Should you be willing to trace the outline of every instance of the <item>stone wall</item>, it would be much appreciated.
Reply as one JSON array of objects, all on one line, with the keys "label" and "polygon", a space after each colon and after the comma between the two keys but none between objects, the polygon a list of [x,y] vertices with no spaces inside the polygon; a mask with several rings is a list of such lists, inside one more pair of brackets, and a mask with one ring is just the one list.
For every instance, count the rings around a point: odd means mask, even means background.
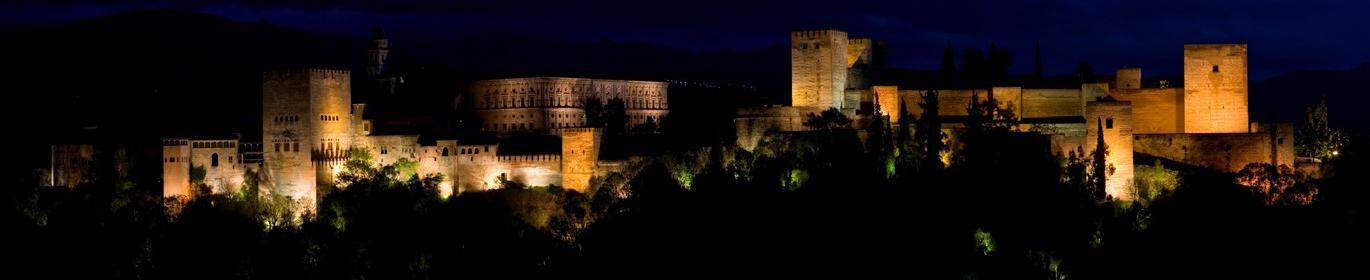
[{"label": "stone wall", "polygon": [[1087,156],[1094,153],[1097,148],[1097,141],[1101,132],[1107,149],[1106,160],[1111,169],[1106,180],[1106,193],[1115,199],[1129,201],[1134,199],[1135,192],[1133,188],[1134,175],[1133,166],[1133,153],[1134,143],[1132,125],[1133,121],[1130,101],[1096,101],[1087,103],[1086,110],[1086,126],[1087,132],[1084,141],[1084,149]]},{"label": "stone wall", "polygon": [[562,148],[561,162],[562,180],[562,186],[566,189],[579,191],[583,193],[588,192],[590,179],[595,173],[595,166],[598,160],[601,131],[596,128],[577,128],[561,130]]},{"label": "stone wall", "polygon": [[459,144],[457,148],[456,171],[456,188],[458,192],[481,191],[497,188],[496,176],[504,172],[497,159],[498,144]]},{"label": "stone wall", "polygon": [[751,151],[767,133],[791,131],[800,131],[808,129],[802,124],[807,114],[821,112],[820,108],[812,107],[788,107],[773,106],[769,107],[754,107],[738,109],[734,122],[736,133],[736,140],[739,147]]},{"label": "stone wall", "polygon": [[[937,90],[940,115],[949,117],[966,116],[971,97],[982,101],[988,99],[991,95],[1001,107],[1007,108],[1011,105],[1018,118],[1043,118],[1081,116],[1085,113],[1081,90],[1075,89],[1026,89],[1018,87],[996,87],[989,89],[947,89]],[[910,114],[921,115],[923,109],[918,105],[922,102],[921,95],[928,90],[922,89],[898,90],[899,103],[904,104]]]},{"label": "stone wall", "polygon": [[1114,89],[1111,96],[1120,101],[1128,101],[1132,103],[1134,118],[1134,134],[1182,133],[1184,96],[1182,88],[1140,88],[1138,89]]},{"label": "stone wall", "polygon": [[1017,112],[1020,118],[1046,118],[1059,117],[1080,116],[1084,114],[1083,107],[1082,94],[1080,90],[1074,89],[1022,89],[1020,105]]},{"label": "stone wall", "polygon": [[844,94],[846,88],[848,64],[848,38],[845,32],[837,30],[816,30],[791,32],[791,77],[792,83],[791,106],[802,107],[843,108]]},{"label": "stone wall", "polygon": [[874,86],[872,90],[874,93],[876,101],[875,102],[878,108],[881,112],[889,117],[889,121],[893,124],[897,123],[901,120],[902,114],[913,112],[907,108],[900,109],[905,103],[901,102],[902,100],[899,95],[899,90],[897,86]]},{"label": "stone wall", "polygon": [[439,194],[443,197],[447,197],[453,194],[456,180],[456,164],[458,160],[457,140],[437,140],[435,145],[427,146],[421,146],[418,161],[419,168],[418,172],[420,177],[437,176],[441,176],[442,180],[439,184]]},{"label": "stone wall", "polygon": [[190,151],[190,166],[205,169],[204,183],[212,193],[219,194],[237,192],[243,182],[244,167],[238,153],[238,139],[195,139],[189,141]]},{"label": "stone wall", "polygon": [[1249,163],[1264,162],[1294,166],[1293,154],[1292,125],[1275,132],[1273,138],[1270,132],[1246,133],[1211,133],[1189,134],[1148,134],[1136,135],[1135,152],[1154,156],[1202,167],[1229,172],[1238,172]]},{"label": "stone wall", "polygon": [[1248,132],[1248,87],[1247,64],[1247,44],[1185,44],[1184,49],[1184,85],[1185,89],[1183,113],[1184,133],[1241,133]]}]

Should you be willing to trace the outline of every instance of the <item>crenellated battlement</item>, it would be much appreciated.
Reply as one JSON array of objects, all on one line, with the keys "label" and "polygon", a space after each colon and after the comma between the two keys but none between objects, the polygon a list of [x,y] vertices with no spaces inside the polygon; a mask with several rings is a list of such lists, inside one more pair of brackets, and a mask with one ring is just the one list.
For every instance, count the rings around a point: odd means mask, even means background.
[{"label": "crenellated battlement", "polygon": [[821,29],[819,30],[807,30],[797,31],[791,32],[792,39],[816,39],[820,38],[841,36],[844,40],[846,36],[846,32],[840,30],[834,29]]},{"label": "crenellated battlement", "polygon": [[189,144],[189,138],[165,138],[161,141],[163,146],[184,146]]},{"label": "crenellated battlement", "polygon": [[539,155],[502,155],[495,157],[498,162],[509,164],[520,163],[535,163],[558,162],[561,160],[561,155],[553,154],[541,154]]},{"label": "crenellated battlement", "polygon": [[263,73],[263,81],[280,80],[290,80],[314,77],[330,78],[337,79],[350,78],[350,71],[342,69],[318,68],[305,68],[301,69],[291,69],[271,70]]}]

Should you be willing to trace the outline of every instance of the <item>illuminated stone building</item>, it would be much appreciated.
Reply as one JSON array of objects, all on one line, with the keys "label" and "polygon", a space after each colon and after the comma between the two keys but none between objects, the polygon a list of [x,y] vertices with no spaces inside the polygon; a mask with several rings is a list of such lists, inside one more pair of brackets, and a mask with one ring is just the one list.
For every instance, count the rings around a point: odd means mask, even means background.
[{"label": "illuminated stone building", "polygon": [[[427,143],[420,143],[420,134],[377,134],[372,120],[365,118],[366,104],[352,103],[350,73],[344,70],[305,69],[266,72],[263,76],[262,142],[243,142],[238,137],[214,138],[165,138],[162,144],[163,196],[185,198],[196,194],[191,175],[204,170],[203,185],[209,193],[235,193],[243,183],[246,172],[257,172],[264,192],[297,199],[303,211],[312,211],[323,192],[336,186],[336,179],[354,149],[371,153],[375,165],[389,165],[405,161],[414,162],[418,176],[442,176],[438,191],[445,197],[457,192],[487,190],[501,187],[504,181],[531,186],[559,185],[571,190],[588,191],[590,178],[603,171],[599,157],[602,129],[585,127],[583,101],[618,99],[624,100],[629,126],[658,121],[667,114],[665,82],[598,80],[570,78],[530,78],[478,81],[472,89],[478,105],[478,116],[494,138],[437,139]],[[54,155],[79,158],[80,148],[54,147]]]},{"label": "illuminated stone building", "polygon": [[651,122],[659,123],[668,114],[667,93],[667,82],[588,79],[554,77],[535,77],[476,81],[470,91],[473,95],[477,113],[484,122],[483,130],[500,133],[530,133],[555,134],[559,129],[585,126],[585,102],[595,102],[606,103],[614,99],[623,100],[627,128]]},{"label": "illuminated stone building", "polygon": [[[1184,87],[1143,87],[1141,68],[1120,68],[1113,82],[1080,83],[1078,87],[1038,87],[1004,86],[972,88],[936,88],[940,114],[944,119],[943,130],[953,134],[959,128],[972,99],[993,100],[1002,108],[1012,108],[1020,130],[1050,134],[1054,152],[1064,155],[1072,151],[1094,152],[1098,135],[1102,134],[1108,149],[1107,162],[1112,167],[1107,180],[1107,194],[1116,199],[1130,200],[1136,195],[1133,186],[1133,155],[1140,154],[1228,172],[1238,171],[1248,163],[1263,162],[1293,166],[1293,129],[1291,124],[1263,124],[1250,121],[1248,109],[1247,46],[1243,44],[1186,44],[1184,48]],[[860,75],[861,71],[835,68],[824,62],[828,50],[838,48],[850,51],[845,67],[854,67],[863,56],[859,51],[866,42],[859,39],[843,40],[847,33],[835,30],[792,32],[792,103],[787,107],[740,108],[735,122],[738,145],[750,150],[769,133],[808,130],[802,124],[805,115],[834,107],[856,120],[877,116],[899,122],[901,112],[916,116],[923,112],[918,102],[929,89],[902,89],[892,85],[872,85],[868,88],[849,88],[847,100],[871,101],[875,110],[862,111],[827,97],[827,89],[844,87],[847,83],[865,78],[849,77],[838,81],[825,78],[840,75]]]}]

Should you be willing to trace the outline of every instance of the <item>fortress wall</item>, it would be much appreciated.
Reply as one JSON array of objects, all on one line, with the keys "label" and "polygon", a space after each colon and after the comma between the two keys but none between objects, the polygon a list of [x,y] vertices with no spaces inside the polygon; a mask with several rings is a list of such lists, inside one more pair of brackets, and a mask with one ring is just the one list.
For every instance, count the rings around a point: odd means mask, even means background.
[{"label": "fortress wall", "polygon": [[442,176],[442,180],[439,184],[439,194],[444,197],[447,197],[454,193],[455,180],[456,176],[456,164],[458,157],[457,144],[457,140],[437,140],[435,145],[420,147],[420,153],[418,161],[418,172],[420,177],[436,176]]},{"label": "fortress wall", "polygon": [[867,96],[871,94],[870,89],[848,89],[844,91],[843,100],[844,107],[840,108],[840,111],[850,117],[855,116],[857,112],[861,107],[863,96]]},{"label": "fortress wall", "polygon": [[[1081,91],[1077,89],[1025,89],[1017,87],[996,87],[992,89],[948,89],[938,90],[939,110],[942,116],[965,116],[972,96],[982,101],[987,99],[993,90],[995,100],[1003,107],[1012,104],[1016,114],[1021,118],[1064,117],[1071,116],[1080,116],[1084,114],[1084,104]],[[921,103],[921,95],[927,90],[923,89],[896,89],[900,104],[905,104],[911,114],[921,115],[923,109],[917,104]]]},{"label": "fortress wall", "polygon": [[1184,49],[1184,80],[1185,92],[1183,100],[1184,132],[1191,133],[1248,133],[1249,118],[1248,111],[1247,44],[1185,44]]},{"label": "fortress wall", "polygon": [[791,63],[792,97],[791,106],[802,107],[843,108],[843,97],[846,86],[848,65],[848,38],[845,32],[837,30],[817,30],[791,32]]},{"label": "fortress wall", "polygon": [[[1291,123],[1279,123],[1261,127],[1260,133],[1269,135],[1275,138],[1272,142],[1275,146],[1275,161],[1278,164],[1286,164],[1294,167],[1297,160],[1295,152],[1295,126]],[[1274,129],[1274,131],[1269,131],[1266,129]]]},{"label": "fortress wall", "polygon": [[[939,106],[938,105],[940,115],[945,116],[966,116],[971,97],[974,96],[980,100],[985,100],[989,97],[990,89],[944,89],[942,90],[937,90]],[[921,103],[921,95],[928,91],[925,89],[916,89],[902,90],[898,90],[903,104],[909,104],[908,108],[910,113],[914,115],[921,115],[923,110],[917,105]]]},{"label": "fortress wall", "polygon": [[190,179],[189,175],[191,151],[188,139],[180,138],[162,139],[163,185],[163,197],[182,197],[189,198],[192,194],[190,187]]},{"label": "fortress wall", "polygon": [[[242,184],[244,171],[240,164],[242,159],[238,157],[238,141],[234,139],[225,139],[221,140],[190,140],[190,162],[191,166],[204,168],[205,172],[204,184],[209,187],[211,192],[217,194],[232,193],[238,191]],[[217,165],[215,160],[217,156]]]},{"label": "fortress wall", "polygon": [[401,159],[417,160],[420,154],[418,140],[419,135],[372,135],[359,139],[357,147],[367,149],[375,158],[375,164],[380,165],[387,165],[394,164]]},{"label": "fortress wall", "polygon": [[1079,116],[1083,115],[1083,110],[1081,98],[1081,91],[1076,89],[1022,89],[1021,102],[1017,112],[1023,118],[1065,117],[1070,116]]},{"label": "fortress wall", "polygon": [[1133,154],[1134,147],[1132,110],[1130,102],[1124,101],[1093,101],[1086,106],[1086,135],[1084,149],[1087,155],[1092,154],[1097,148],[1098,138],[1101,132],[1107,149],[1106,160],[1112,171],[1106,179],[1106,193],[1115,199],[1127,201],[1133,200],[1135,195],[1134,187]]},{"label": "fortress wall", "polygon": [[1072,152],[1074,152],[1076,156],[1083,156],[1087,155],[1084,151],[1084,147],[1087,145],[1091,145],[1094,143],[1087,141],[1087,137],[1083,134],[1076,135],[1058,134],[1051,134],[1051,154],[1059,156],[1063,159],[1068,159]]},{"label": "fortress wall", "polygon": [[497,176],[506,170],[500,162],[496,160],[498,152],[498,145],[458,145],[456,150],[455,169],[455,187],[457,192],[478,191],[488,190],[498,187],[496,180]]},{"label": "fortress wall", "polygon": [[1111,91],[1109,83],[1103,82],[1097,83],[1085,83],[1081,84],[1081,91],[1082,97],[1080,106],[1085,106],[1085,103],[1099,100],[1104,97],[1110,95]]},{"label": "fortress wall", "polygon": [[764,136],[769,132],[792,131],[799,131],[807,129],[803,126],[804,117],[807,113],[815,112],[816,108],[776,107],[753,107],[738,109],[737,116],[733,119],[736,131],[736,139],[738,146],[751,152]]},{"label": "fortress wall", "polygon": [[1012,108],[1016,118],[1021,118],[1021,110],[1024,106],[1023,93],[1023,89],[1020,87],[993,87],[991,90],[992,96],[1000,108]]},{"label": "fortress wall", "polygon": [[875,96],[875,102],[879,110],[889,116],[890,123],[898,123],[902,117],[901,113],[910,113],[913,111],[907,108],[901,109],[901,106],[905,106],[900,97],[898,86],[874,86],[872,90]]},{"label": "fortress wall", "polygon": [[1266,132],[1248,133],[1160,134],[1136,135],[1136,152],[1203,167],[1230,172],[1238,172],[1249,163],[1262,162],[1294,166],[1293,147],[1292,141],[1293,131],[1292,125],[1285,124],[1275,133]]},{"label": "fortress wall", "polygon": [[1141,134],[1153,134],[1178,133],[1182,132],[1184,95],[1182,88],[1143,88],[1139,89],[1114,89],[1111,96],[1120,101],[1130,101],[1133,107],[1134,117],[1134,133]]}]

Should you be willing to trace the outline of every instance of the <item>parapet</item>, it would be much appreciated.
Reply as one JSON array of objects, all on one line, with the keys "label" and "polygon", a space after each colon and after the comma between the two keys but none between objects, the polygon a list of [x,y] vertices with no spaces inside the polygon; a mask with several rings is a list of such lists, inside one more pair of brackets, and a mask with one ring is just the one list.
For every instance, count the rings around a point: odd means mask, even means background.
[{"label": "parapet", "polygon": [[189,138],[162,138],[162,146],[185,146],[189,144]]},{"label": "parapet", "polygon": [[792,39],[812,39],[830,37],[839,37],[846,38],[847,33],[841,30],[835,29],[822,29],[818,30],[809,30],[795,31],[791,33]]},{"label": "parapet", "polygon": [[350,71],[342,69],[320,68],[305,68],[303,69],[293,69],[271,70],[263,73],[263,81],[274,80],[288,80],[312,77],[341,78],[350,78]]},{"label": "parapet", "polygon": [[521,163],[544,162],[561,162],[561,154],[539,154],[537,155],[501,155],[497,156],[497,161],[504,163]]}]

